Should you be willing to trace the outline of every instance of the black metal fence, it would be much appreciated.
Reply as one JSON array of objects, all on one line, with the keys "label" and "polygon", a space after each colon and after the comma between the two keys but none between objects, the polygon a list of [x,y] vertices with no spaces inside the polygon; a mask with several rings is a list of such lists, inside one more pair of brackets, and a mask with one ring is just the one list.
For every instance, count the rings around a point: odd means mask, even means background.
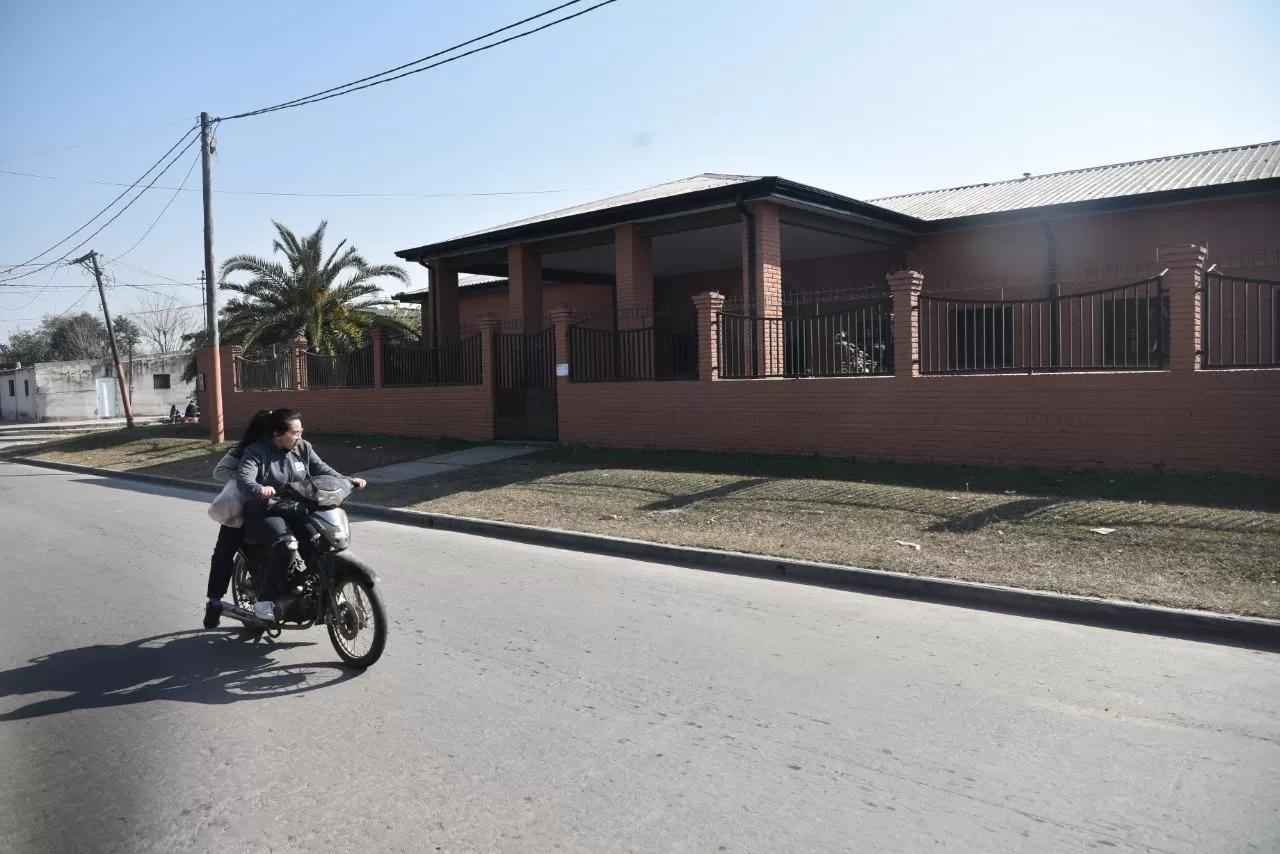
[{"label": "black metal fence", "polygon": [[420,346],[412,341],[384,341],[383,346],[383,386],[461,386],[482,384],[482,337],[478,333],[457,343],[434,348]]},{"label": "black metal fence", "polygon": [[698,379],[698,345],[696,331],[661,329],[652,327],[630,330],[610,330],[594,329],[583,326],[572,326],[569,331],[570,379],[574,382],[600,382],[694,380]]},{"label": "black metal fence", "polygon": [[1280,367],[1280,281],[1227,276],[1210,271],[1205,277],[1201,310],[1203,363],[1206,368],[1257,367]]},{"label": "black metal fence", "polygon": [[920,296],[918,323],[921,372],[927,374],[960,373],[1155,370],[1166,367],[1168,355],[1169,322],[1168,303],[1160,276],[1134,283],[1085,293],[1046,298],[1017,300],[961,300],[925,295]]},{"label": "black metal fence", "polygon": [[237,355],[234,359],[234,386],[237,391],[280,390],[293,388],[293,378],[289,352],[282,352],[263,359],[255,359]]},{"label": "black metal fence", "polygon": [[374,385],[373,352],[371,345],[350,352],[338,354],[326,354],[304,351],[306,378],[306,387],[315,389],[326,388],[370,387]]},{"label": "black metal fence", "polygon": [[891,297],[849,310],[807,317],[784,318],[752,317],[722,313],[717,316],[718,342],[718,374],[721,379],[784,377],[851,377],[893,374],[893,318]]}]

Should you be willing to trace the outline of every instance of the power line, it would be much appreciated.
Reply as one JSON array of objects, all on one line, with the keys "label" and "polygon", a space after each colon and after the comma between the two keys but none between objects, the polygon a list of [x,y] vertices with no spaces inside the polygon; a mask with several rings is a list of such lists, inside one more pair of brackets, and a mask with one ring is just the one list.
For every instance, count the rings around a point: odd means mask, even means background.
[{"label": "power line", "polygon": [[[56,260],[49,262],[45,267],[20,273],[8,279],[2,280],[0,284],[15,281],[57,264],[64,260],[73,253],[84,246],[113,223],[145,194],[173,165],[185,152],[199,141],[199,137],[191,137],[192,130],[188,132],[174,147],[175,148],[190,137],[185,147],[176,155],[153,177],[151,181],[134,196],[109,219],[91,234]],[[106,208],[70,235],[39,255],[44,255],[73,238],[96,220],[121,198],[130,191],[126,190]],[[157,161],[133,186],[140,182],[159,165]],[[166,152],[166,158],[173,149],[171,147],[170,152]],[[5,273],[12,271],[6,269]]]},{"label": "power line", "polygon": [[82,142],[59,148],[39,152],[0,159],[0,163],[4,163],[37,157],[69,150],[135,135],[171,126],[183,122],[190,120],[183,118],[161,124],[112,136]]},{"label": "power line", "polygon": [[[476,43],[578,4],[585,0],[572,0],[545,11],[400,66],[338,86],[272,106],[217,119],[216,121],[229,121],[312,104],[349,94],[429,70],[526,37],[582,16],[617,1],[603,0],[587,8],[554,20],[534,28],[412,70],[404,70]],[[387,77],[398,71],[402,73]]]},{"label": "power line", "polygon": [[168,201],[140,238],[127,250],[106,263],[113,263],[128,255],[144,241],[167,212],[180,193],[185,187],[196,164],[199,160],[199,151],[196,156],[192,158],[191,164],[181,184],[174,192]]},{"label": "power line", "polygon": [[[191,139],[197,128],[192,127],[163,155],[136,180],[106,206],[69,235],[21,264],[26,267],[74,238],[106,213],[166,160],[170,154],[184,143]],[[40,267],[21,273],[4,281],[10,281],[36,273],[65,259],[103,229],[100,229],[76,247],[68,251],[59,258]],[[140,193],[102,227],[107,226],[143,194]],[[152,180],[151,184],[155,183],[173,163],[171,162]],[[0,271],[0,276],[13,272],[14,268],[10,267]],[[148,185],[144,192],[152,185]]]},{"label": "power line", "polygon": [[[466,192],[452,193],[318,193],[279,191],[213,190],[214,194],[227,195],[317,198],[452,198],[542,195],[581,192],[602,192],[602,188],[562,188],[556,189]],[[109,181],[61,176],[56,176],[0,169],[1,174],[49,180],[56,180],[107,186],[128,186],[122,182]],[[157,186],[156,190],[173,190],[177,192],[200,192],[196,188]]]}]

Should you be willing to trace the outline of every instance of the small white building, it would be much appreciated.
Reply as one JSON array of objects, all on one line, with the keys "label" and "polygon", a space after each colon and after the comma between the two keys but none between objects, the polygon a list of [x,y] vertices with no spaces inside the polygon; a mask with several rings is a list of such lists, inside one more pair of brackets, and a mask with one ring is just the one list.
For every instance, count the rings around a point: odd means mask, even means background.
[{"label": "small white building", "polygon": [[[124,415],[112,361],[108,359],[41,363],[0,371],[0,420],[11,422],[33,422],[95,419],[120,417]],[[194,383],[182,383],[180,377],[189,354],[178,352],[136,357],[124,365],[134,414],[138,416],[164,416],[174,404],[183,411],[194,391]]]}]

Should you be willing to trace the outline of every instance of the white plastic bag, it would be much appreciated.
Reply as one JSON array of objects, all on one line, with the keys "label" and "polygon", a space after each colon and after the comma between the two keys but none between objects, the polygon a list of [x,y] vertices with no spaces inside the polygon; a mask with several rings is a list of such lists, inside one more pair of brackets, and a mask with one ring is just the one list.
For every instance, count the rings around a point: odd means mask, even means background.
[{"label": "white plastic bag", "polygon": [[243,501],[239,493],[236,482],[232,480],[225,484],[221,491],[208,508],[209,517],[223,526],[238,528],[243,525]]}]

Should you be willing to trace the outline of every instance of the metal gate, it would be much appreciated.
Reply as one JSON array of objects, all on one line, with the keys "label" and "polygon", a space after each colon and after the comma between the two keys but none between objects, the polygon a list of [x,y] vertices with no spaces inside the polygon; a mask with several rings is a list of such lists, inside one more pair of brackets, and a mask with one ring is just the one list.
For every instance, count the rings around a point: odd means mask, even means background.
[{"label": "metal gate", "polygon": [[558,441],[558,419],[555,360],[555,329],[550,328],[539,332],[524,334],[496,333],[495,338],[494,433],[496,439],[523,441]]}]

